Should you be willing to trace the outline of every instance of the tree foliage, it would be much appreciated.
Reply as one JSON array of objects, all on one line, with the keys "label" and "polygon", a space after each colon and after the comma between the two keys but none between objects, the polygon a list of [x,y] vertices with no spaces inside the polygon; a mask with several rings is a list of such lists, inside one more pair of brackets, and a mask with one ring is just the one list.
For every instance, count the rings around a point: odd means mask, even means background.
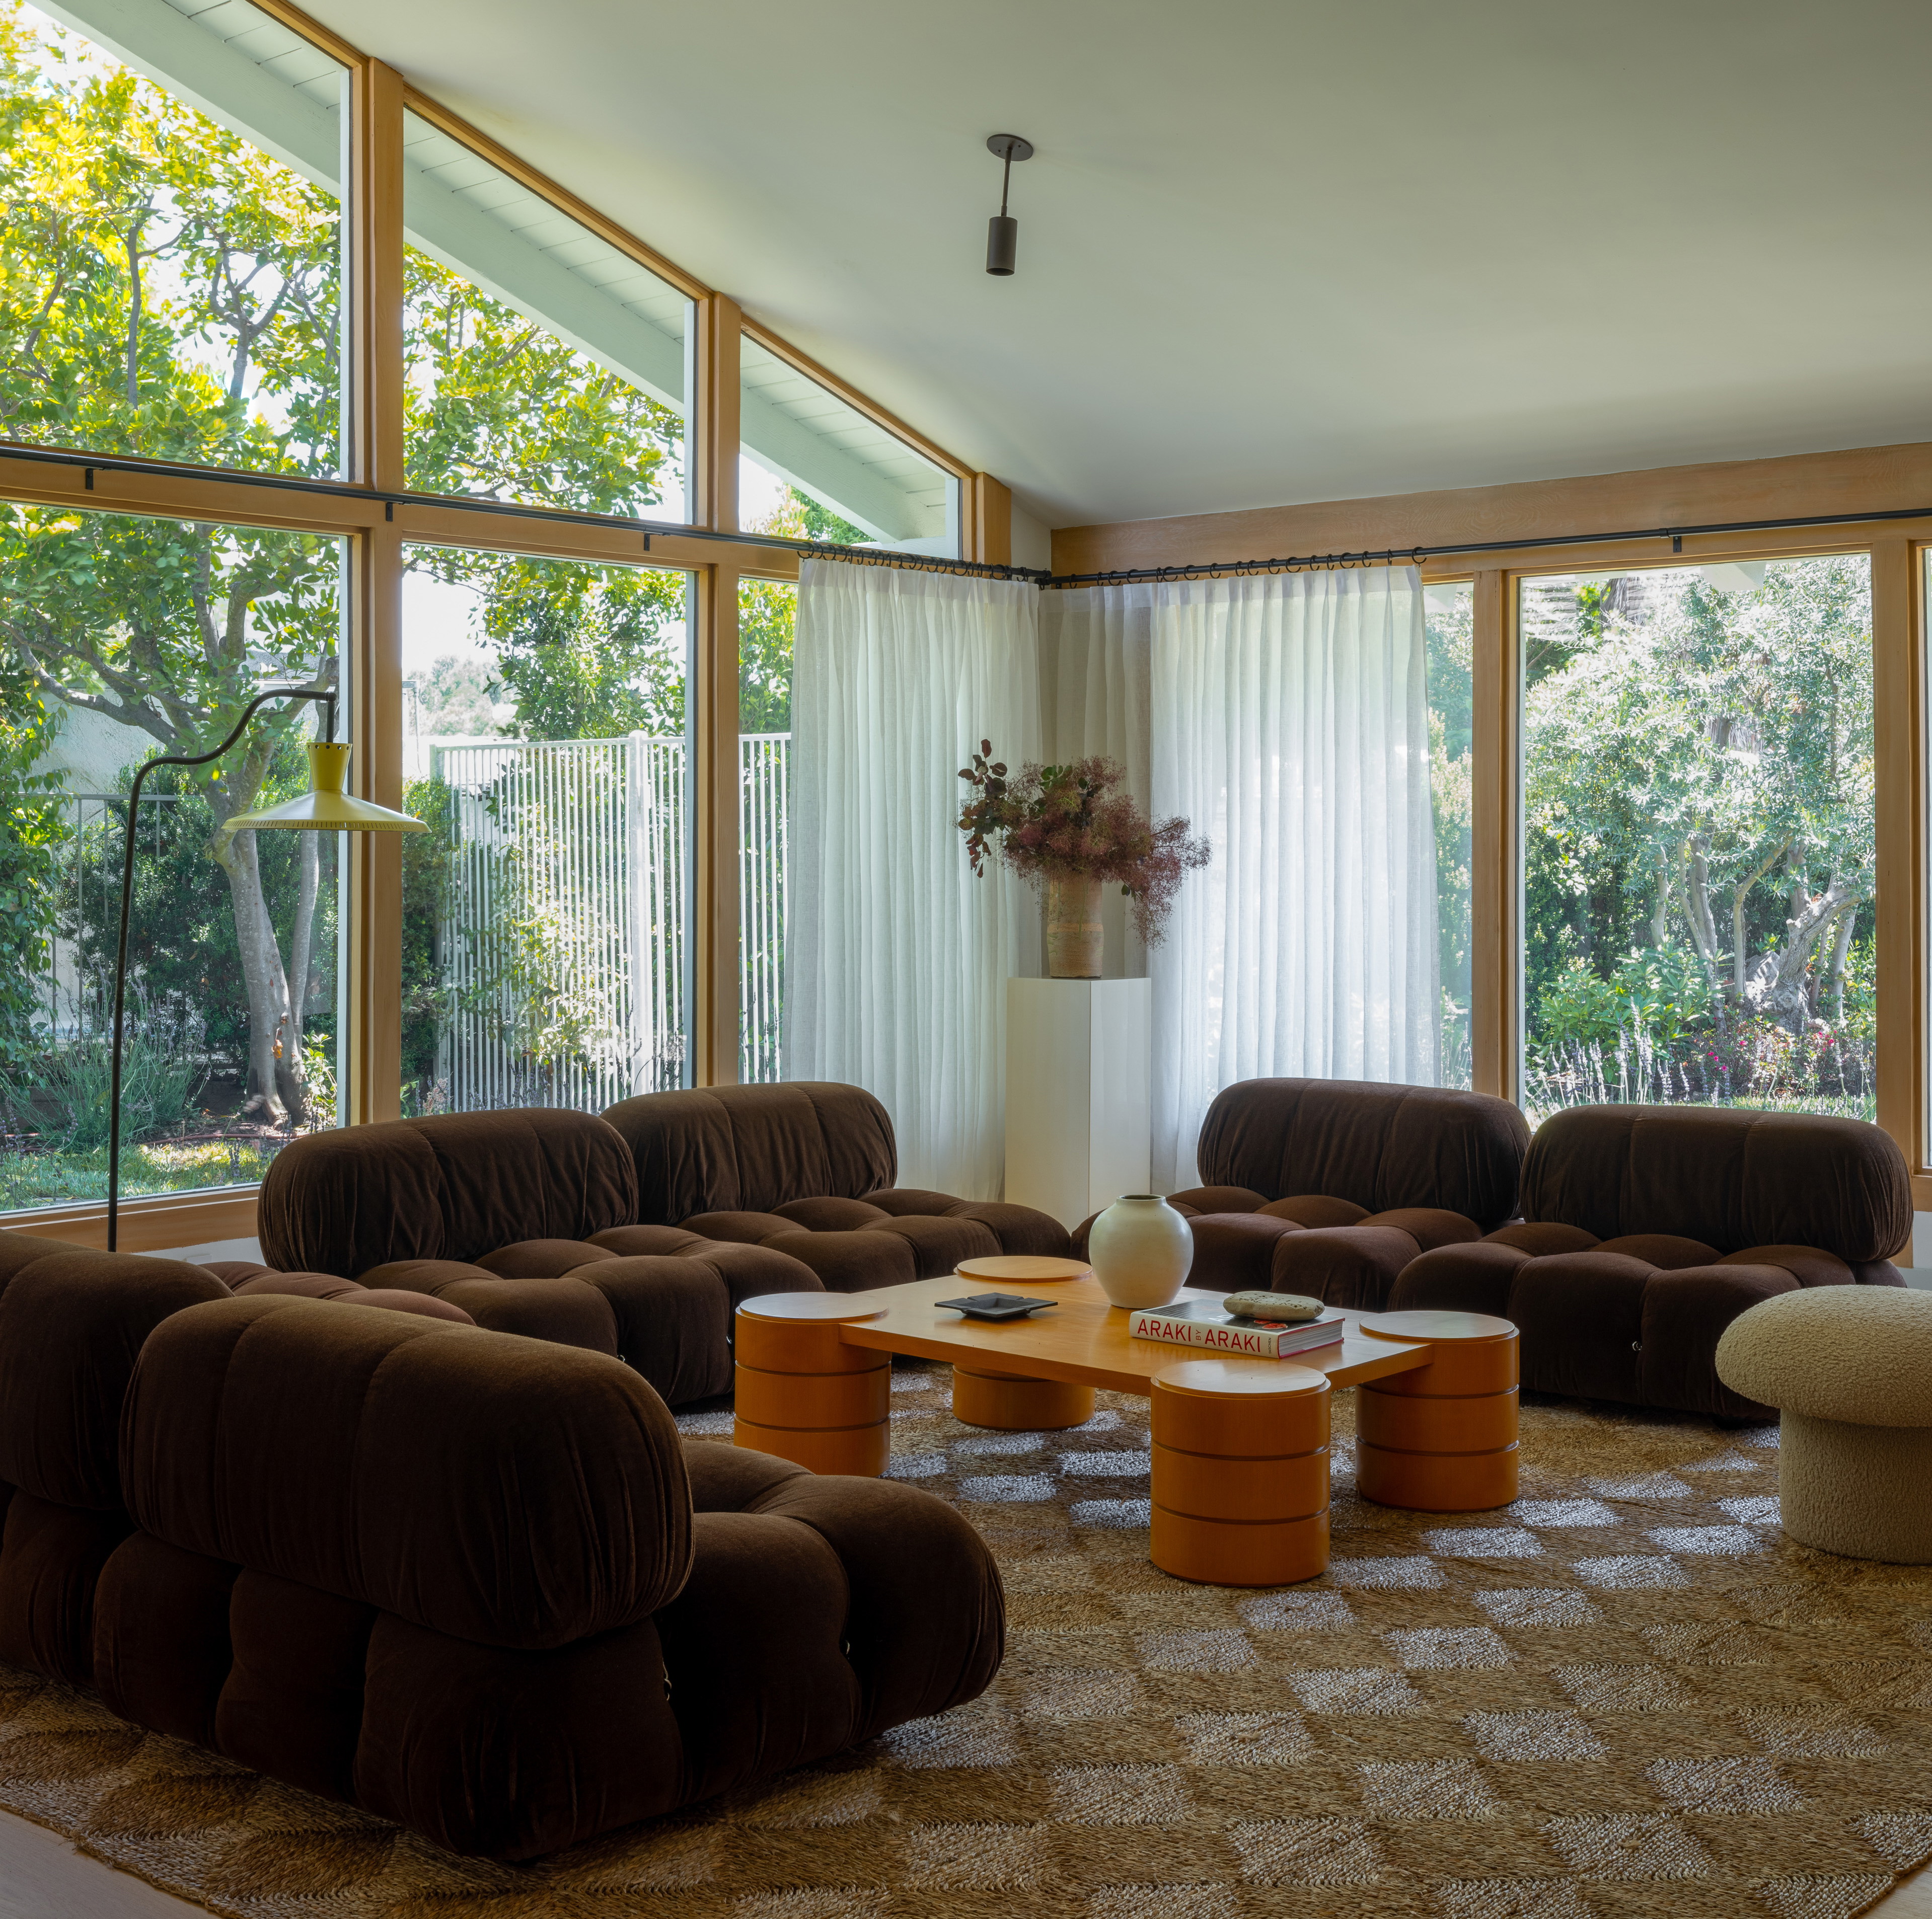
[{"label": "tree foliage", "polygon": [[[0,433],[46,444],[268,472],[326,475],[338,471],[342,379],[340,208],[330,194],[39,15],[0,4]],[[338,541],[238,527],[17,506],[0,511],[0,673],[10,691],[0,771],[8,830],[0,862],[0,927],[12,988],[0,988],[0,1025],[17,1034],[39,1002],[61,826],[57,809],[28,775],[63,707],[88,708],[146,734],[158,751],[199,752],[223,737],[253,693],[276,680],[332,685],[340,620]],[[406,265],[408,478],[413,487],[626,514],[657,507],[682,427],[676,415],[440,263],[412,251]],[[211,1037],[245,1053],[250,1096],[264,1120],[304,1113],[307,960],[320,950],[313,844],[260,851],[225,822],[265,797],[310,714],[266,712],[223,763],[185,778],[182,805],[197,806],[204,868],[169,868],[185,911],[142,953],[160,991],[190,990],[161,946],[202,952]],[[520,724],[568,733],[682,722],[682,580],[489,554],[419,549],[417,565],[475,589]],[[206,916],[208,881],[226,889],[230,932],[218,936]],[[238,973],[247,1011],[231,1012]]]},{"label": "tree foliage", "polygon": [[1797,1036],[1816,1028],[1857,1029],[1876,877],[1869,568],[1862,557],[1776,562],[1756,591],[1720,591],[1700,576],[1587,586],[1574,595],[1573,624],[1526,634],[1525,845],[1528,991],[1532,1051],[1604,1043],[1611,1032],[1640,1029],[1660,1045],[1702,1032],[1730,1084],[1738,1032],[1747,1026]]}]

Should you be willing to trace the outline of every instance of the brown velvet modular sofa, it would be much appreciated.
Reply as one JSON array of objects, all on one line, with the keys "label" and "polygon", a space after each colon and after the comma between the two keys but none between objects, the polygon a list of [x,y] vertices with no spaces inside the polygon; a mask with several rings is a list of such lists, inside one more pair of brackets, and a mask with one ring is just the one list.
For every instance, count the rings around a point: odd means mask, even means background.
[{"label": "brown velvet modular sofa", "polygon": [[261,1244],[272,1268],[342,1276],[368,1288],[415,1295],[458,1308],[478,1324],[623,1357],[672,1405],[730,1390],[732,1315],[745,1297],[777,1292],[862,1290],[950,1273],[962,1258],[1007,1252],[1066,1253],[1069,1237],[1058,1222],[1031,1209],[892,1186],[897,1163],[891,1122],[879,1102],[856,1087],[789,1083],[647,1095],[613,1106],[602,1118],[562,1110],[527,1109],[394,1121],[306,1136],[282,1152],[265,1179],[259,1211]]},{"label": "brown velvet modular sofa", "polygon": [[816,1477],[783,1461],[712,1443],[682,1444],[661,1398],[611,1356],[466,1325],[446,1316],[283,1294],[235,1297],[214,1273],[177,1261],[83,1252],[0,1231],[0,1658],[98,1691],[112,1711],[304,1788],[358,1804],[460,1852],[525,1858],[769,1776],[976,1696],[1000,1663],[1004,1616],[996,1568],[977,1535],[944,1502],[895,1482]]},{"label": "brown velvet modular sofa", "polygon": [[1714,1370],[1716,1343],[1732,1320],[1760,1300],[1806,1286],[1904,1284],[1890,1257],[1910,1243],[1913,1210],[1904,1156],[1886,1133],[1862,1122],[1819,1116],[1694,1107],[1616,1105],[1573,1108],[1553,1115],[1538,1130],[1522,1169],[1522,1219],[1475,1243],[1448,1243],[1424,1252],[1402,1271],[1388,1302],[1392,1310],[1433,1307],[1494,1314],[1519,1326],[1525,1389],[1724,1417],[1768,1416],[1766,1409],[1725,1387]]},{"label": "brown velvet modular sofa", "polygon": [[[1513,1217],[1528,1126],[1514,1105],[1483,1094],[1378,1083],[1274,1078],[1238,1083],[1217,1095],[1204,1121],[1196,1156],[1204,1184],[1168,1195],[1171,1204],[1190,1217],[1195,1247],[1189,1285],[1222,1292],[1260,1288],[1309,1294],[1342,1309],[1375,1312],[1386,1309],[1400,1274],[1423,1252],[1475,1240]],[[1075,1235],[1083,1251],[1090,1220]]]},{"label": "brown velvet modular sofa", "polygon": [[622,1137],[595,1115],[532,1108],[387,1122],[305,1136],[277,1157],[262,1184],[257,1228],[270,1267],[338,1274],[370,1288],[416,1294],[459,1308],[478,1325],[623,1358],[672,1405],[730,1390],[730,1317],[741,1299],[764,1293],[817,1290],[820,1282],[811,1269],[781,1252],[638,1222],[635,1162]]},{"label": "brown velvet modular sofa", "polygon": [[790,1082],[644,1095],[609,1108],[602,1116],[630,1146],[635,1162],[638,1221],[727,1243],[758,1246],[808,1266],[828,1290],[848,1293],[952,1274],[961,1260],[1004,1254],[1065,1256],[1071,1249],[1067,1231],[1048,1215],[1024,1206],[964,1200],[934,1190],[896,1188],[897,1155],[890,1119],[880,1102],[859,1087],[832,1083]]}]

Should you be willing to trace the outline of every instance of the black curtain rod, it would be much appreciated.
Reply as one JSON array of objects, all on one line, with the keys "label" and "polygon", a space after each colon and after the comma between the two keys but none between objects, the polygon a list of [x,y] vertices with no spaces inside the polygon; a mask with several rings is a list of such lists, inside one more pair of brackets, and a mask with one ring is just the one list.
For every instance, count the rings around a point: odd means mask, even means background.
[{"label": "black curtain rod", "polygon": [[1699,535],[1848,525],[1932,517],[1932,508],[1768,519],[1462,543],[1221,563],[1206,563],[1046,577],[1041,584],[1054,589],[1093,584],[1125,583],[1249,574],[1411,563],[1427,557],[1650,540],[1669,540],[1673,554],[1682,554],[1683,539]]},{"label": "black curtain rod", "polygon": [[1037,568],[966,561],[873,547],[854,547],[766,534],[724,532],[627,516],[604,515],[467,496],[374,490],[348,482],[96,455],[0,442],[0,457],[83,470],[89,492],[95,471],[188,478],[384,505],[392,518],[395,505],[405,505],[570,525],[638,532],[647,552],[654,534],[694,541],[754,547],[860,564],[1012,580],[1030,580],[1044,589],[1412,563],[1429,557],[1658,540],[1670,541],[1672,554],[1680,554],[1684,538],[1702,535],[1932,519],[1932,508],[1774,518],[1357,551],[1060,575]]}]

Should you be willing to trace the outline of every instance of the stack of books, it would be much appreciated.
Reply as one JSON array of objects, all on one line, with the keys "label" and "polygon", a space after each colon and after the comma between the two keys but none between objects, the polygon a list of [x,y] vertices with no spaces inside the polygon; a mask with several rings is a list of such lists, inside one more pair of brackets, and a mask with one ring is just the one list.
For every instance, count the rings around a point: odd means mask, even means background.
[{"label": "stack of books", "polygon": [[1346,1320],[1341,1312],[1325,1312],[1318,1319],[1288,1324],[1258,1319],[1240,1319],[1228,1314],[1216,1302],[1198,1299],[1166,1307],[1138,1310],[1130,1315],[1130,1336],[1233,1354],[1286,1359],[1341,1342]]}]

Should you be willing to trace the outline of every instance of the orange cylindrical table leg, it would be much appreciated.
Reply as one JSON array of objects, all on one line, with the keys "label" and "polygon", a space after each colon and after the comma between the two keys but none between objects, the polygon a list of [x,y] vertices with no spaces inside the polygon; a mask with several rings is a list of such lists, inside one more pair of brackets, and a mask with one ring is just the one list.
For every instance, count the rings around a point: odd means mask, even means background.
[{"label": "orange cylindrical table leg", "polygon": [[890,1457],[890,1356],[886,1352],[844,1343],[840,1327],[876,1317],[880,1309],[855,1304],[852,1297],[826,1292],[766,1295],[744,1301],[735,1316],[734,1444],[780,1456],[820,1473],[877,1477]]},{"label": "orange cylindrical table leg", "polygon": [[1070,1382],[981,1372],[965,1368],[955,1362],[951,1411],[962,1423],[1004,1431],[1058,1431],[1083,1424],[1094,1416],[1094,1388]]},{"label": "orange cylindrical table leg", "polygon": [[1328,1563],[1330,1382],[1325,1374],[1289,1364],[1243,1369],[1220,1360],[1184,1361],[1156,1374],[1150,1384],[1152,1440],[1150,1556],[1155,1567],[1175,1576],[1203,1583],[1243,1587],[1291,1583],[1318,1576]]},{"label": "orange cylindrical table leg", "polygon": [[1358,1489],[1365,1498],[1400,1508],[1435,1512],[1483,1511],[1509,1504],[1517,1497],[1519,1340],[1517,1330],[1507,1321],[1480,1315],[1418,1309],[1364,1316],[1359,1329],[1370,1336],[1429,1345],[1432,1352],[1428,1365],[1363,1384],[1358,1396]]}]

